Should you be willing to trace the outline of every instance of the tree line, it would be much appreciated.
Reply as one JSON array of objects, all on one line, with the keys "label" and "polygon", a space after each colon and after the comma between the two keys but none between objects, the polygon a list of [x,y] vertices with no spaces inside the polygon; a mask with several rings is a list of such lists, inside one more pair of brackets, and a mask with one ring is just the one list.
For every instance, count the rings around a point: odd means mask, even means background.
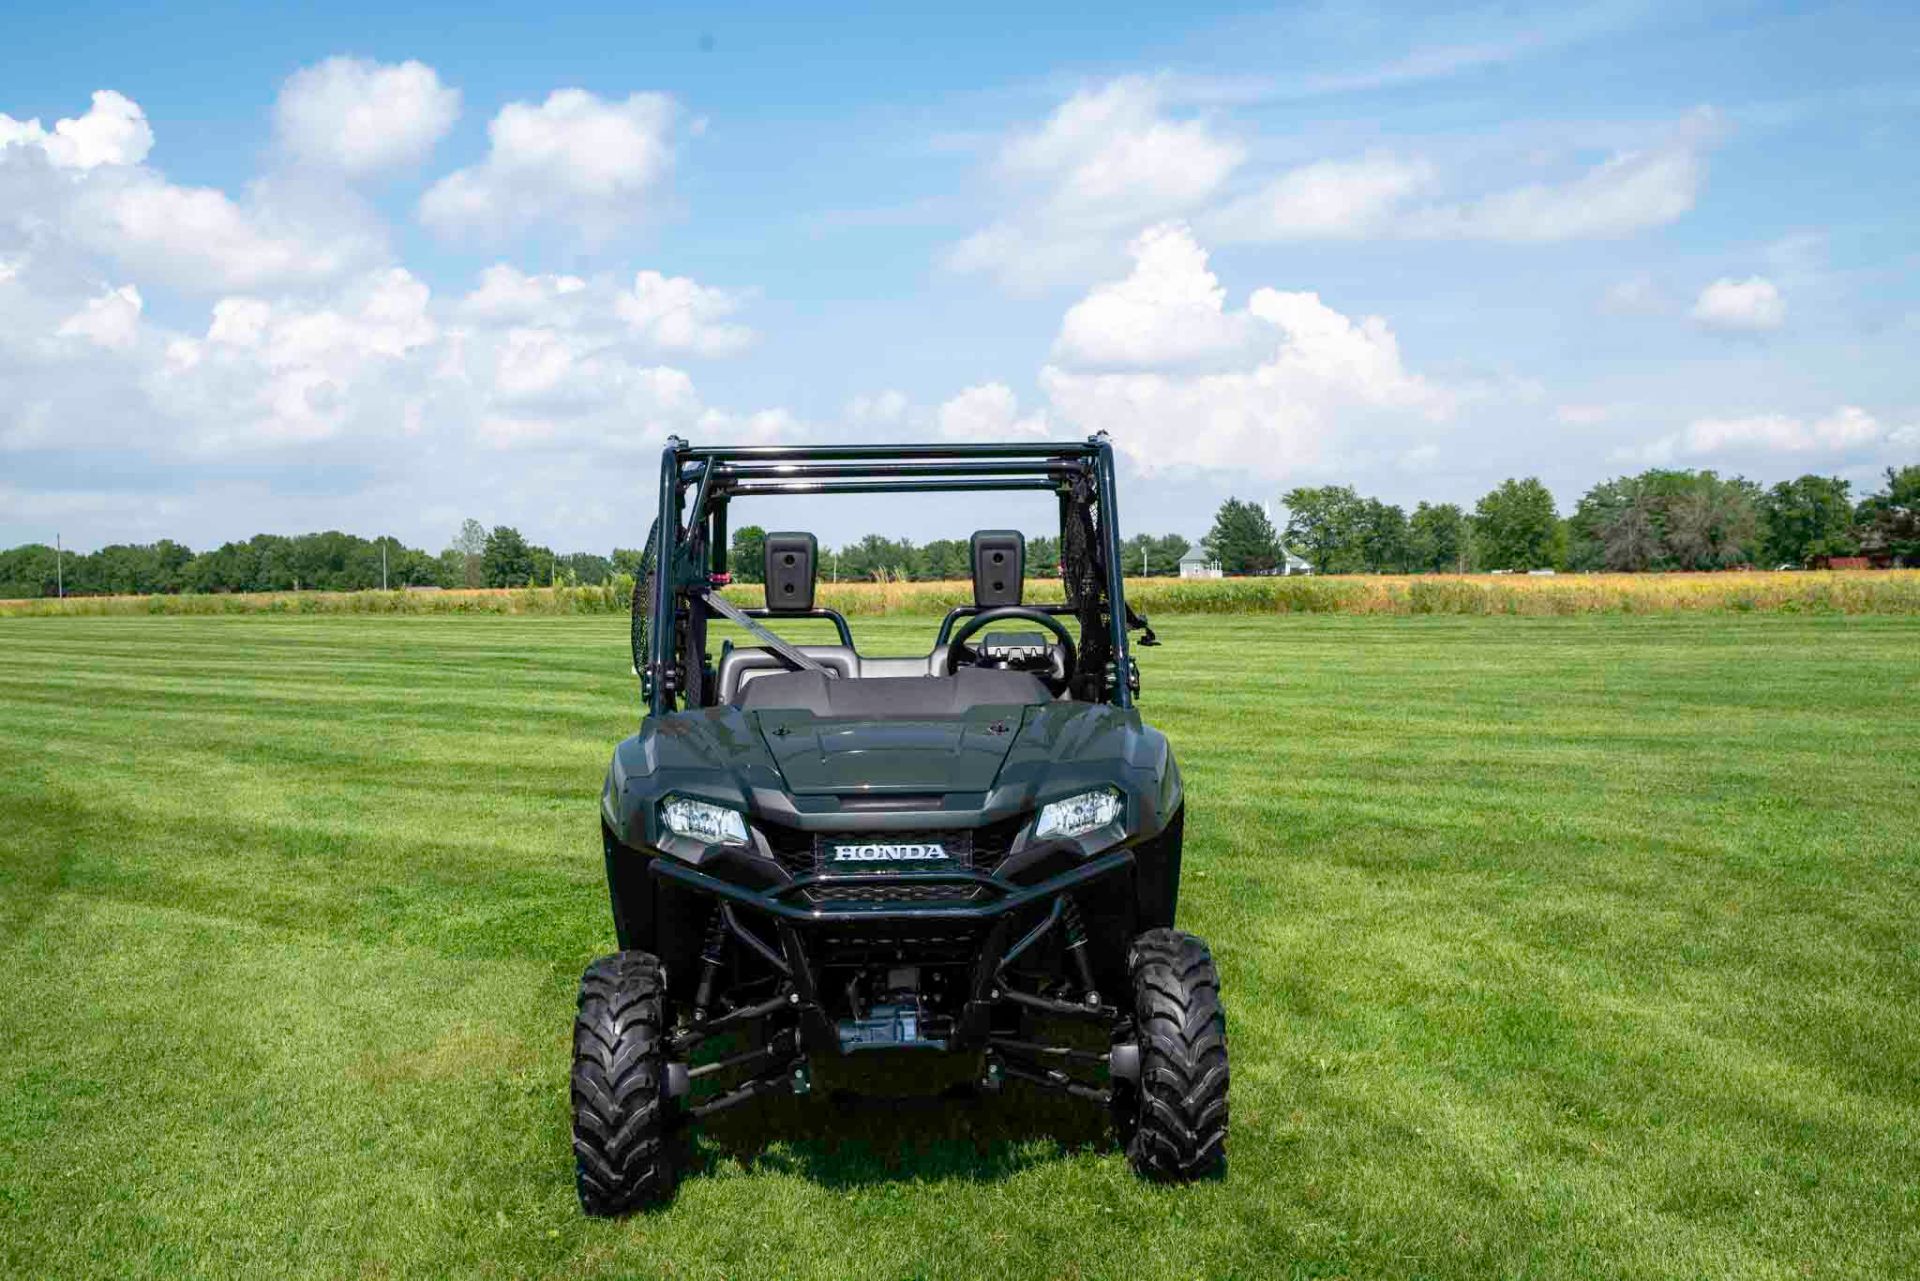
[{"label": "tree line", "polygon": [[[382,588],[510,588],[553,585],[601,585],[620,575],[637,578],[644,564],[642,548],[614,548],[606,555],[590,552],[561,553],[528,540],[513,526],[486,527],[470,518],[440,554],[409,547],[390,535],[369,539],[335,530],[290,536],[262,534],[200,553],[167,538],[151,544],[116,544],[88,553],[59,553],[55,547],[36,543],[0,551],[0,598],[198,593],[374,590]],[[929,580],[966,578],[969,574],[969,543],[962,538],[916,543],[870,535],[838,549],[822,549],[821,578]],[[1126,543],[1128,572],[1171,576],[1190,544],[1178,535],[1137,535]],[[756,583],[762,577],[764,531],[750,525],[733,534],[730,559],[735,578]],[[1058,576],[1058,539],[1039,536],[1028,541],[1028,573],[1038,576]]]},{"label": "tree line", "polygon": [[[821,548],[817,570],[822,581],[948,581],[968,578],[971,573],[969,539],[937,539],[923,544],[871,534],[838,548]],[[1174,576],[1180,559],[1192,545],[1178,534],[1156,536],[1141,533],[1123,542],[1123,561],[1130,576]],[[729,550],[729,569],[735,580],[758,583],[764,575],[764,528],[745,525],[732,533]],[[1026,536],[1026,568],[1028,577],[1059,577],[1061,556],[1057,536]]]},{"label": "tree line", "polygon": [[1714,471],[1655,469],[1598,483],[1563,518],[1547,488],[1536,478],[1508,479],[1480,498],[1470,512],[1455,504],[1419,502],[1411,513],[1345,486],[1297,487],[1282,495],[1286,521],[1278,530],[1259,505],[1229,498],[1202,544],[1227,573],[1271,573],[1290,551],[1318,573],[1406,573],[1555,570],[1632,572],[1814,565],[1834,558],[1865,557],[1873,564],[1920,566],[1920,466],[1886,470],[1882,487],[1855,502],[1846,479],[1806,475],[1765,488],[1742,477],[1723,478]]},{"label": "tree line", "polygon": [[[1456,504],[1419,502],[1411,513],[1345,486],[1300,487],[1284,493],[1285,523],[1277,528],[1259,504],[1230,498],[1221,506],[1201,548],[1228,573],[1266,573],[1282,568],[1289,550],[1318,573],[1409,573],[1536,569],[1646,571],[1813,564],[1828,558],[1863,556],[1878,564],[1920,566],[1920,465],[1887,470],[1882,487],[1856,501],[1846,479],[1807,475],[1769,487],[1708,471],[1656,469],[1595,484],[1563,518],[1547,488],[1534,478],[1504,480],[1467,511]],[[262,534],[200,553],[169,539],[62,555],[38,542],[0,551],[0,598],[76,595],[368,590],[386,587],[495,588],[556,584],[597,585],[641,570],[642,549],[558,553],[503,525],[489,529],[470,518],[439,554],[409,547],[391,536],[368,539],[334,530],[291,536]],[[969,545],[965,539],[938,539],[922,544],[875,534],[820,553],[822,579],[952,580],[969,576]],[[1191,545],[1182,536],[1137,534],[1123,543],[1126,573],[1136,576],[1172,576]],[[765,530],[746,525],[731,536],[730,567],[740,581],[760,581]],[[1027,541],[1029,575],[1059,575],[1058,538],[1040,535]]]},{"label": "tree line", "polygon": [[428,587],[464,588],[603,583],[616,572],[615,557],[626,556],[629,574],[639,561],[639,552],[561,554],[529,541],[509,525],[488,529],[469,519],[446,549],[437,554],[410,547],[390,535],[369,539],[335,530],[290,536],[263,534],[198,553],[167,538],[151,544],[115,544],[85,554],[58,554],[55,547],[35,543],[0,551],[0,598],[66,595],[130,595],[233,592],[338,591]]}]

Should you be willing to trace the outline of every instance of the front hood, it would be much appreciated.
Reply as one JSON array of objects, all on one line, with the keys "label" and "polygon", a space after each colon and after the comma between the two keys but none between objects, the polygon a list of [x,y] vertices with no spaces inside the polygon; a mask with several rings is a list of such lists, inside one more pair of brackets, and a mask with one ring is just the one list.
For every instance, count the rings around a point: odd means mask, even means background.
[{"label": "front hood", "polygon": [[1020,729],[1023,708],[980,708],[959,717],[916,720],[821,720],[804,711],[770,711],[750,714],[792,794],[854,793],[869,794],[907,793],[986,792],[992,787]]},{"label": "front hood", "polygon": [[[896,815],[869,811],[858,816],[842,808],[841,799],[860,795],[941,798],[924,808],[996,818],[1028,811],[1043,801],[1102,783],[1120,784],[1142,803],[1139,830],[1150,834],[1179,806],[1180,782],[1164,736],[1142,723],[1136,710],[1071,701],[1031,707],[981,707],[959,716],[902,720],[816,718],[806,711],[743,712],[726,706],[654,716],[616,749],[603,794],[604,818],[615,837],[632,846],[658,845],[655,814],[661,797],[676,792],[742,810],[761,819],[802,827],[880,829],[895,823]],[[916,821],[903,812],[898,823]]]}]

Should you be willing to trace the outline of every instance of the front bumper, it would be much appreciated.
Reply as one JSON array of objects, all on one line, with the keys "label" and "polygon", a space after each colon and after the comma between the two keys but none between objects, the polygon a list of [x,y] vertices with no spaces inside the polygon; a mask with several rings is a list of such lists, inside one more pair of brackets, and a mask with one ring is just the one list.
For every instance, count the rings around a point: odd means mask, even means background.
[{"label": "front bumper", "polygon": [[[750,888],[717,878],[668,856],[651,859],[651,875],[791,923],[829,925],[870,923],[881,917],[918,922],[988,922],[1135,867],[1135,854],[1131,847],[1120,847],[1031,885],[1016,885],[983,872],[963,870],[801,874],[770,888]],[[851,900],[828,906],[806,901],[811,891],[864,887],[895,889],[910,887],[931,892],[921,900]],[[950,899],[936,895],[944,887],[956,891]]]},{"label": "front bumper", "polygon": [[[1073,916],[1073,903],[1111,903],[1131,919],[1135,879],[1143,860],[1156,861],[1158,839],[1119,845],[1024,884],[969,869],[802,873],[776,885],[753,887],[722,879],[669,856],[648,860],[648,877],[662,889],[712,902],[725,929],[749,952],[754,953],[790,987],[799,1036],[809,1053],[847,1053],[840,1014],[822,993],[834,990],[826,972],[883,958],[958,967],[952,1037],[930,1047],[962,1052],[985,1045],[996,1009],[1011,1003],[1032,1005],[1036,1012],[1109,1020],[1119,1012],[1101,1004],[1072,1004],[1021,992],[1008,979],[1022,958],[1043,957],[1061,944],[1063,923]],[[903,900],[820,900],[818,890],[899,890],[907,885],[927,895]],[[1103,921],[1114,937],[1101,939],[1097,952],[1109,957],[1134,925],[1108,914]]]}]

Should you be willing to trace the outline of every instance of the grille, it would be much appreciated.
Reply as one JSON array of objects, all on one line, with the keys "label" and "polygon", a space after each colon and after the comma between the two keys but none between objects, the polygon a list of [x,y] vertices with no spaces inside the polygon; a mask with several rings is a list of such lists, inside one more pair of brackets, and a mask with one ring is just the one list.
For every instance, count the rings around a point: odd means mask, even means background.
[{"label": "grille", "polygon": [[952,884],[939,885],[866,883],[858,885],[822,885],[805,890],[805,897],[814,904],[825,904],[851,902],[923,903],[928,902],[971,902],[982,898],[986,892],[981,887]]},{"label": "grille", "polygon": [[815,838],[813,833],[773,823],[758,823],[758,828],[776,859],[791,873],[812,871],[814,864]]},{"label": "grille", "polygon": [[[816,833],[766,821],[756,824],[774,856],[791,875],[814,872],[820,865],[820,855],[827,842],[938,843],[962,864],[977,870],[991,873],[1001,864],[1029,816],[1020,815],[975,829],[918,829],[856,833],[838,832]],[[880,896],[865,892],[857,897],[872,899]],[[862,870],[883,870],[883,865],[873,865]]]},{"label": "grille", "polygon": [[977,870],[993,872],[1009,852],[1016,837],[1028,821],[1028,815],[1019,815],[973,831],[972,864]]}]

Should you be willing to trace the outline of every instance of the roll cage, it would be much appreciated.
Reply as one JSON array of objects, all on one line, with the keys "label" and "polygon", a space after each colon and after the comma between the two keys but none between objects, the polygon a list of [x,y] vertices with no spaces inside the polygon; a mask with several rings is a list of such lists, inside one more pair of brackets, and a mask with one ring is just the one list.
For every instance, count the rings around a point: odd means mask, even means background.
[{"label": "roll cage", "polygon": [[[636,583],[635,656],[648,716],[704,705],[715,683],[706,652],[707,594],[728,581],[728,511],[733,499],[761,495],[1017,491],[1053,491],[1059,498],[1065,606],[1035,606],[1079,619],[1082,672],[1071,693],[1078,699],[1131,707],[1139,679],[1129,651],[1128,628],[1147,625],[1125,605],[1112,447],[1104,431],[1079,442],[798,446],[697,447],[670,436],[662,454],[658,519],[648,553],[654,571]],[[951,612],[940,630],[944,640],[956,618],[976,611],[967,605]]]}]

